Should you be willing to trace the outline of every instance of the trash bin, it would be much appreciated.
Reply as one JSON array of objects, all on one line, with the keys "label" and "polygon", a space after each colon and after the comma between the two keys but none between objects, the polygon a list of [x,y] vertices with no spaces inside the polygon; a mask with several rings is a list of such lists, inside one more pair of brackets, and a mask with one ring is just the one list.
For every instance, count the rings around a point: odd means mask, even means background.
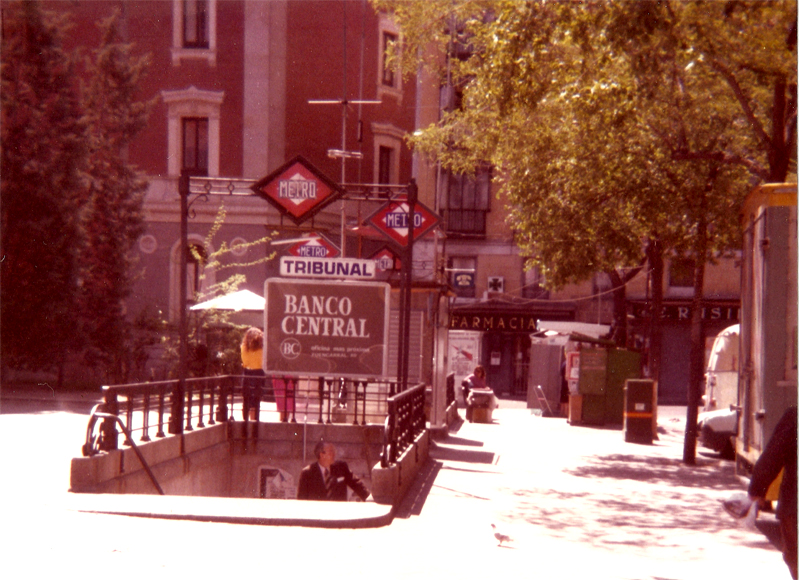
[{"label": "trash bin", "polygon": [[491,388],[484,389],[472,389],[467,400],[467,417],[470,422],[485,423],[491,423],[493,410],[497,407],[497,400]]},{"label": "trash bin", "polygon": [[654,410],[653,405],[654,398],[653,393],[655,381],[648,379],[629,379],[625,381],[624,432],[625,442],[648,444],[653,444],[653,430],[652,423]]}]

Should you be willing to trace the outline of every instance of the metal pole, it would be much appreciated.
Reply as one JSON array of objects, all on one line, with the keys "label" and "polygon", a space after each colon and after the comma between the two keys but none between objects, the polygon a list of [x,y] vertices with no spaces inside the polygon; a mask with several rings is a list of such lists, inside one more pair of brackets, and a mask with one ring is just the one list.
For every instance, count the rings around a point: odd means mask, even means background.
[{"label": "metal pole", "polygon": [[404,258],[404,265],[403,292],[405,296],[403,308],[403,327],[402,334],[403,338],[402,383],[403,392],[408,388],[408,378],[409,356],[411,299],[413,260],[414,229],[415,221],[415,208],[418,192],[416,181],[413,177],[409,182],[407,190],[408,212],[408,242]]},{"label": "metal pole", "polygon": [[179,373],[178,380],[172,394],[171,409],[171,414],[169,422],[169,433],[174,434],[183,433],[185,382],[187,372],[188,348],[188,325],[186,309],[187,280],[188,222],[189,171],[184,169],[181,173],[178,188],[180,200],[180,246],[179,250],[180,264],[179,297]]}]

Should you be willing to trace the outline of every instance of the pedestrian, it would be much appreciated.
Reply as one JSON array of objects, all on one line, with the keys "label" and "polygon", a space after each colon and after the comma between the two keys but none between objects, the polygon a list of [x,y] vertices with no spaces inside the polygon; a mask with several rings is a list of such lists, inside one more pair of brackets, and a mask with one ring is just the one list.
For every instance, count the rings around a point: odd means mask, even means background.
[{"label": "pedestrian", "polygon": [[336,450],[333,444],[322,440],[316,444],[314,451],[317,461],[303,468],[298,481],[297,499],[304,500],[333,501],[346,501],[348,487],[363,501],[369,497],[370,492],[359,478],[352,473],[345,461],[336,461]]},{"label": "pedestrian", "polygon": [[797,406],[791,406],[784,413],[777,425],[767,445],[754,466],[748,490],[751,501],[762,502],[771,484],[783,469],[783,477],[780,485],[776,515],[779,520],[783,547],[783,557],[794,580],[798,579],[797,555],[797,467]]},{"label": "pedestrian", "polygon": [[278,409],[281,422],[286,422],[291,415],[295,410],[295,383],[296,379],[286,376],[282,377],[275,377],[272,379],[273,391],[275,396],[277,409]]},{"label": "pedestrian", "polygon": [[473,389],[487,389],[486,378],[486,373],[485,369],[482,365],[478,365],[474,368],[473,373],[462,380],[462,393],[466,407],[466,413],[468,422],[472,420],[472,408],[468,397]]},{"label": "pedestrian", "polygon": [[263,338],[263,333],[259,328],[251,327],[244,334],[241,344],[241,355],[244,378],[243,383],[243,420],[256,420],[259,410],[265,376],[262,366]]}]

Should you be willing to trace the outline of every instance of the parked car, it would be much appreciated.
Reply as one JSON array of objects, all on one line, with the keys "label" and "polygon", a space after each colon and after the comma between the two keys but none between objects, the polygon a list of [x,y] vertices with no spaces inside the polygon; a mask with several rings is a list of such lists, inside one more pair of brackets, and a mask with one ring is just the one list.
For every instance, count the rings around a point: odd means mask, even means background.
[{"label": "parked car", "polygon": [[718,452],[725,458],[733,459],[735,455],[733,440],[738,433],[738,415],[737,411],[739,363],[739,324],[724,329],[718,334],[713,343],[705,377],[705,390],[702,400],[703,410],[698,416],[698,426],[699,440],[702,445]]}]

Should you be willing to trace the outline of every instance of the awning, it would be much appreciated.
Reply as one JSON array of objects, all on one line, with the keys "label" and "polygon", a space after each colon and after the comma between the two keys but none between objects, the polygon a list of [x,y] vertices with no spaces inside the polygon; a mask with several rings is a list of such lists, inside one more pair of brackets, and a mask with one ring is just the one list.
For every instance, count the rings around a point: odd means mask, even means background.
[{"label": "awning", "polygon": [[241,290],[230,294],[219,296],[204,302],[195,305],[190,308],[192,310],[207,310],[211,309],[239,311],[263,311],[265,307],[265,299],[262,297],[248,290]]},{"label": "awning", "polygon": [[596,339],[607,336],[612,328],[608,325],[606,325],[569,321],[545,321],[539,320],[537,323],[537,330],[545,332],[552,331],[565,335],[580,335]]}]

